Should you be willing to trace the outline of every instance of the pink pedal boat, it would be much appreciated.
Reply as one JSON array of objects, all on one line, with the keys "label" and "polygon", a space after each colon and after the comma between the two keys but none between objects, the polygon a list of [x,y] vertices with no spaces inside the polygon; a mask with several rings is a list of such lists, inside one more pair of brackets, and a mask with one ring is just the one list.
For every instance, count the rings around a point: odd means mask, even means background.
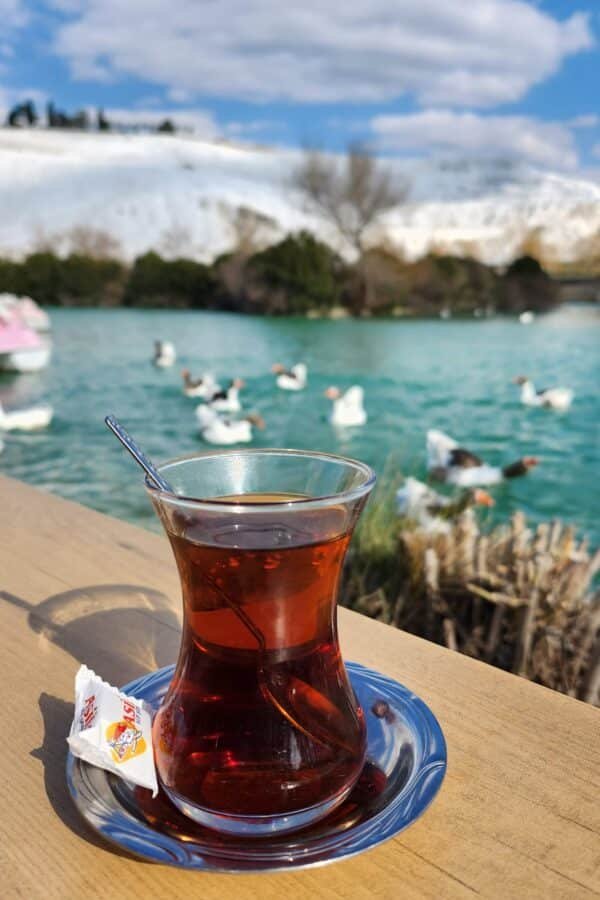
[{"label": "pink pedal boat", "polygon": [[48,364],[51,354],[51,343],[43,339],[33,330],[25,325],[17,314],[10,311],[0,315],[0,371],[27,372],[34,372],[40,370]]}]

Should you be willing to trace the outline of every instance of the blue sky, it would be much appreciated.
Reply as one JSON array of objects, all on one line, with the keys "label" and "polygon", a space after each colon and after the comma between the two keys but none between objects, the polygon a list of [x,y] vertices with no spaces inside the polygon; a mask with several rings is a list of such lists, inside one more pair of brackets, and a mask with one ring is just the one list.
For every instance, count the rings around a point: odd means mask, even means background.
[{"label": "blue sky", "polygon": [[600,165],[600,112],[598,108],[600,7],[595,0],[471,0],[467,3],[439,0],[355,0],[346,6],[332,0],[308,0],[287,9],[271,0],[0,0],[0,106],[4,111],[16,101],[31,95],[42,108],[49,97],[62,109],[103,106],[114,121],[153,123],[168,114],[203,135],[293,146],[308,143],[336,149],[355,139],[367,142],[380,154],[418,156],[439,153],[520,157],[543,167],[574,170]]}]

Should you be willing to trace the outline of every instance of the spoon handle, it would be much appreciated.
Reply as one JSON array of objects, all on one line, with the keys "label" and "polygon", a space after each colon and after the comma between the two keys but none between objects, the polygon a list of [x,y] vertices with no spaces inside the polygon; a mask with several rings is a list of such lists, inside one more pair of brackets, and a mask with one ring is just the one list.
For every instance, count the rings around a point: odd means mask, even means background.
[{"label": "spoon handle", "polygon": [[144,470],[155,486],[164,491],[171,493],[175,493],[170,485],[159,473],[152,463],[135,442],[133,439],[112,414],[105,417],[105,423],[118,439]]}]

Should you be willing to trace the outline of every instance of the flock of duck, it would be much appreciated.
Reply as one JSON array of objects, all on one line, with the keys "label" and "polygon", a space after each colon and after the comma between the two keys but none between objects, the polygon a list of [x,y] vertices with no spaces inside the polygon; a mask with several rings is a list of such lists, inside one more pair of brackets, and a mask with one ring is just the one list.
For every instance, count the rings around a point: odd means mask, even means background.
[{"label": "flock of duck", "polygon": [[[396,495],[398,514],[415,521],[426,530],[443,531],[449,529],[451,521],[457,514],[474,505],[493,506],[495,501],[484,488],[498,484],[503,481],[525,475],[540,462],[536,456],[526,456],[502,466],[492,466],[442,431],[431,429],[426,434],[427,469],[430,478],[459,488],[459,492],[453,499],[442,495],[423,482],[411,477],[406,478]],[[194,379],[188,369],[183,369],[182,374],[184,396],[201,400],[195,412],[201,436],[208,444],[227,445],[251,442],[254,428],[265,428],[263,417],[255,413],[242,416],[240,392],[246,385],[242,379],[233,379],[223,388],[209,371]],[[363,387],[354,384],[343,393],[336,387],[328,387],[324,395],[333,402],[328,420],[336,427],[349,428],[364,426],[367,422]],[[537,390],[530,378],[519,376],[513,380],[520,388],[520,400],[525,405],[564,411],[571,405],[574,395],[572,390],[562,387]],[[286,391],[302,391],[307,387],[308,369],[302,362],[288,368],[277,362],[271,368],[277,388]],[[153,363],[160,368],[172,366],[176,360],[176,352],[172,343],[156,341]]]},{"label": "flock of duck", "polygon": [[[232,379],[224,389],[209,371],[197,378],[193,378],[188,368],[181,372],[183,382],[182,389],[185,396],[201,400],[195,412],[201,436],[207,443],[225,445],[251,442],[254,428],[263,429],[265,425],[263,417],[255,413],[242,416],[236,415],[243,411],[239,393],[245,386],[245,382],[239,378]],[[368,419],[364,406],[364,392],[360,386],[353,386],[343,393],[337,387],[329,387],[324,394],[333,402],[329,420],[334,426],[353,427],[364,425]],[[287,391],[301,391],[306,388],[308,376],[307,366],[303,363],[298,363],[288,369],[280,363],[275,363],[271,370],[278,388]],[[176,360],[176,348],[169,342],[156,341],[153,362],[158,368],[172,367]]]},{"label": "flock of duck", "polygon": [[[446,531],[455,515],[474,505],[492,506],[495,502],[485,488],[525,474],[539,463],[537,457],[527,456],[503,466],[492,466],[440,430],[428,430],[426,437],[427,468],[430,479],[444,482],[460,490],[452,497],[443,496],[426,483],[408,476],[396,494],[397,512],[428,530]],[[187,368],[182,373],[184,395],[201,401],[195,412],[201,437],[208,443],[223,446],[252,442],[254,429],[265,429],[263,417],[256,413],[243,415],[240,393],[245,386],[243,379],[234,378],[223,388],[210,371],[195,379]],[[51,326],[49,316],[30,298],[0,293],[0,370],[23,372],[37,371],[47,365],[52,349],[48,336]],[[367,424],[363,387],[355,384],[344,392],[332,386],[324,394],[331,402],[330,423],[340,429],[361,427]],[[0,453],[4,446],[2,438],[5,432],[39,430],[49,426],[53,418],[53,407],[46,403],[15,409],[5,409],[0,402]],[[525,405],[563,411],[570,408],[574,395],[570,388],[560,387],[538,390],[528,377],[519,376],[513,380],[520,388],[520,400]],[[301,392],[307,387],[308,367],[300,362],[288,368],[279,363],[272,366],[276,386],[283,391]],[[153,364],[161,369],[175,365],[177,355],[174,345],[168,341],[155,341]],[[523,313],[520,319],[527,324],[533,317],[531,313]]]}]

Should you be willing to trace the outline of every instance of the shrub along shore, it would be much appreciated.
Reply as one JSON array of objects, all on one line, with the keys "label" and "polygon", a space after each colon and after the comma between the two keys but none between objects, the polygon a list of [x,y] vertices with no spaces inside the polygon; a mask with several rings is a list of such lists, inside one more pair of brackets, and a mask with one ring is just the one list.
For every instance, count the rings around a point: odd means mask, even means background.
[{"label": "shrub along shore", "polygon": [[53,252],[34,252],[21,261],[0,259],[0,291],[30,296],[43,305],[74,307],[131,307],[224,310],[258,314],[331,316],[346,315],[414,316],[516,314],[528,309],[541,312],[558,304],[558,286],[532,256],[522,256],[501,272],[474,259],[432,254],[410,263],[383,247],[370,248],[354,265],[347,262],[308,232],[300,232],[256,253],[236,251],[221,255],[209,265],[183,258],[166,260],[154,252],[148,252],[130,263],[77,252],[63,257]]}]

